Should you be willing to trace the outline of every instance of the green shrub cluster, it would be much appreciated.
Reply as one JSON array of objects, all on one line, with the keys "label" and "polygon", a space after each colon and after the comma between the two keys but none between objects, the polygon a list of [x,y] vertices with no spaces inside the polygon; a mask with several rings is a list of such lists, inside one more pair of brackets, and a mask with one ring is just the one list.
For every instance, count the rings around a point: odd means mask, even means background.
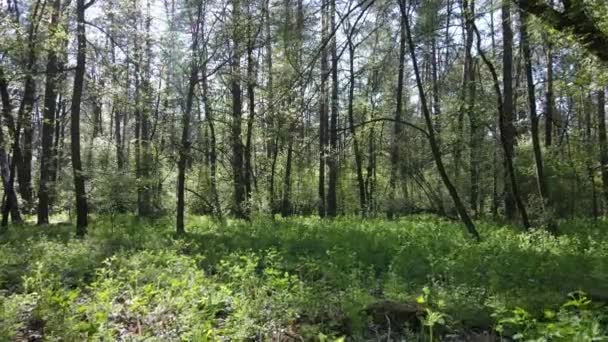
[{"label": "green shrub cluster", "polygon": [[[191,218],[187,236],[174,238],[169,220],[146,222],[120,215],[112,220],[98,217],[89,237],[83,240],[71,239],[69,225],[57,225],[42,229],[30,226],[16,227],[0,238],[0,297],[1,305],[0,336],[9,341],[40,336],[47,340],[79,341],[83,340],[212,341],[228,338],[264,340],[279,339],[331,340],[343,337],[355,340],[372,340],[413,336],[423,342],[480,330],[521,340],[570,341],[592,341],[606,339],[606,312],[600,303],[608,298],[608,241],[601,234],[606,224],[580,221],[563,222],[565,234],[555,237],[541,231],[522,233],[509,228],[480,224],[483,241],[476,244],[464,234],[459,225],[432,217],[416,217],[394,221],[348,218],[325,221],[308,217],[274,220],[261,218],[250,222],[235,221],[219,224],[204,217]],[[395,322],[389,326],[373,321],[365,308],[381,301],[400,303],[417,303],[423,308],[417,322]]]}]

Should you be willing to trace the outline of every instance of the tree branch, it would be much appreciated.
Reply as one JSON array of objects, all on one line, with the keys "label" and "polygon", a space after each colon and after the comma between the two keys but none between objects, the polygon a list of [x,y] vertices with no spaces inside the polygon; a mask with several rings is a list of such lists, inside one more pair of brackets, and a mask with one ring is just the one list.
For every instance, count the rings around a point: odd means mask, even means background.
[{"label": "tree branch", "polygon": [[534,15],[550,26],[559,31],[564,32],[571,32],[580,43],[590,52],[603,62],[608,63],[608,33],[602,31],[596,23],[596,19],[590,16],[585,9],[584,0],[573,0],[565,2],[565,12],[560,12],[542,0],[512,0],[523,10]]}]

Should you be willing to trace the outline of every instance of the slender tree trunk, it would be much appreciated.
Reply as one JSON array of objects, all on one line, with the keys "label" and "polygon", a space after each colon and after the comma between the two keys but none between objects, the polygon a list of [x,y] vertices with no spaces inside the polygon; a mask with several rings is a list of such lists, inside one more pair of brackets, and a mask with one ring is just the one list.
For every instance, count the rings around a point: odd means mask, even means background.
[{"label": "slender tree trunk", "polygon": [[176,225],[176,232],[179,236],[185,233],[184,221],[185,203],[185,194],[186,168],[190,152],[191,143],[190,140],[190,128],[191,116],[195,91],[198,80],[199,68],[198,60],[199,40],[199,34],[201,26],[202,10],[202,2],[199,2],[198,5],[195,27],[192,33],[190,72],[188,85],[188,89],[185,106],[185,110],[182,117],[182,126],[181,145],[179,151],[178,167],[177,188]]},{"label": "slender tree trunk", "polygon": [[367,210],[365,184],[363,173],[363,161],[355,128],[354,117],[354,110],[353,106],[354,98],[355,78],[354,61],[355,48],[349,35],[348,43],[349,53],[349,84],[348,107],[348,117],[350,130],[353,141],[353,149],[355,160],[355,164],[359,194],[359,200],[361,215],[366,216]]},{"label": "slender tree trunk", "polygon": [[80,141],[80,119],[82,96],[84,84],[86,57],[85,4],[84,0],[77,0],[77,7],[76,11],[77,17],[77,41],[78,45],[77,58],[77,62],[75,71],[73,92],[71,104],[71,152],[73,173],[76,201],[76,207],[77,219],[76,234],[81,237],[85,235],[87,231],[88,219],[88,209],[85,185],[85,175],[82,167]]},{"label": "slender tree trunk", "polygon": [[493,64],[487,58],[481,47],[481,39],[478,29],[473,25],[477,38],[477,49],[490,72],[492,76],[494,88],[496,94],[499,123],[498,124],[500,132],[500,140],[504,155],[504,159],[506,166],[506,173],[509,180],[515,203],[520,212],[522,223],[527,230],[530,226],[526,209],[519,193],[518,184],[513,163],[513,151],[510,147],[510,143],[507,138],[508,134],[506,131],[508,130],[505,118],[505,111],[504,107],[507,102],[504,99],[501,91],[497,72]]},{"label": "slender tree trunk", "polygon": [[[55,121],[57,96],[58,58],[56,53],[52,47],[49,51],[47,59],[45,92],[44,99],[44,110],[42,128],[42,149],[40,169],[40,178],[38,196],[37,225],[49,224],[50,185],[53,163],[53,136],[55,129]],[[51,17],[50,31],[54,31],[58,27],[61,8],[61,0],[54,0]]]},{"label": "slender tree trunk", "polygon": [[[479,184],[480,172],[479,163],[480,145],[482,138],[480,134],[481,125],[474,111],[476,90],[475,79],[475,64],[471,52],[474,39],[473,26],[473,21],[475,14],[475,1],[463,0],[462,6],[465,13],[464,18],[465,48],[465,56],[463,69],[460,114],[461,117],[466,113],[469,120],[469,161],[470,189],[469,204],[471,209],[476,217],[479,215]],[[455,156],[457,161],[461,159],[459,152]],[[460,149],[463,147],[459,144],[455,148]],[[455,162],[457,169],[460,162]]]},{"label": "slender tree trunk", "polygon": [[403,112],[403,93],[405,66],[406,44],[406,33],[405,20],[402,20],[400,26],[399,58],[399,62],[397,79],[396,97],[395,122],[393,128],[393,133],[391,142],[390,159],[389,199],[390,202],[387,214],[390,219],[394,218],[396,207],[396,191],[397,179],[399,175],[399,167],[401,162],[400,155],[400,143],[403,133],[402,125],[398,122],[402,120]]},{"label": "slender tree trunk", "polygon": [[[46,3],[37,0],[33,8],[31,16],[28,34],[27,55],[25,63],[25,76],[23,97],[18,112],[18,121],[16,134],[14,135],[15,141],[15,151],[13,161],[18,171],[17,176],[19,183],[19,192],[26,205],[28,212],[32,207],[33,197],[31,169],[33,150],[33,135],[32,116],[36,93],[36,82],[34,78],[34,68],[36,63],[37,55],[36,38],[39,25]],[[23,146],[18,149],[17,148],[21,143],[20,130],[23,129]]]},{"label": "slender tree trunk", "polygon": [[266,87],[267,96],[266,115],[266,155],[269,160],[271,160],[271,169],[268,178],[268,204],[273,212],[274,203],[275,199],[274,180],[276,165],[276,151],[277,147],[275,143],[274,128],[275,113],[274,112],[274,96],[273,81],[272,34],[270,22],[270,0],[265,0],[264,5],[264,26],[266,43],[265,60],[268,75]]},{"label": "slender tree trunk", "polygon": [[[150,27],[151,25],[150,4],[149,0],[147,2],[147,12],[145,20],[145,49],[144,53],[140,59],[143,66],[143,72],[140,77],[141,81],[141,90],[138,91],[136,105],[138,107],[136,111],[139,115],[139,137],[137,140],[139,163],[137,168],[138,174],[138,215],[141,217],[153,217],[155,210],[153,202],[154,196],[153,175],[154,171],[153,156],[151,149],[151,109],[150,104],[152,96],[151,77],[151,60],[152,56]],[[139,72],[139,66],[135,69]],[[136,77],[140,73],[136,71]]]},{"label": "slender tree trunk", "polygon": [[[331,93],[331,111],[330,122],[329,141],[330,145],[329,152],[329,165],[327,203],[327,215],[334,218],[337,214],[337,190],[339,177],[338,162],[338,141],[337,128],[339,112],[338,81],[338,64],[339,62],[337,54],[336,37],[334,34],[330,43],[332,68],[331,71],[332,84]],[[335,0],[330,0],[330,28],[332,32],[336,29],[336,24],[335,19],[336,11]]]},{"label": "slender tree trunk", "polygon": [[258,34],[252,31],[252,24],[253,18],[249,14],[248,23],[247,61],[247,85],[248,113],[244,161],[244,182],[246,202],[251,203],[252,186],[252,180],[254,176],[254,173],[252,161],[252,148],[253,131],[255,116],[255,92],[256,76],[254,56],[254,44]]},{"label": "slender tree trunk", "polygon": [[[321,76],[320,95],[319,124],[319,151],[320,155],[319,166],[319,185],[318,194],[319,196],[318,211],[320,217],[325,217],[327,213],[326,208],[325,181],[327,150],[327,124],[328,102],[326,81],[329,74],[328,65],[328,54],[326,46],[323,46],[321,53]],[[321,35],[321,41],[324,45],[328,38],[328,0],[321,0],[321,18],[322,22]]]},{"label": "slender tree trunk", "polygon": [[547,48],[547,84],[545,106],[545,146],[549,148],[552,144],[553,124],[554,100],[554,86],[553,67],[554,59],[552,45],[550,42]]},{"label": "slender tree trunk", "polygon": [[406,8],[405,0],[400,0],[400,8],[402,19],[404,23],[407,35],[407,40],[417,86],[425,122],[427,127],[428,139],[433,157],[440,176],[452,199],[455,207],[463,223],[469,232],[476,240],[481,240],[473,222],[468,214],[465,206],[461,200],[459,195],[456,189],[452,183],[442,161],[441,153],[435,137],[435,131],[431,114],[427,104],[426,96],[419,71],[415,49]]},{"label": "slender tree trunk", "polygon": [[521,22],[520,29],[522,50],[525,66],[525,71],[527,83],[529,111],[531,126],[531,132],[534,157],[538,190],[542,201],[542,206],[543,212],[549,231],[556,233],[556,227],[552,212],[548,190],[548,186],[544,172],[544,168],[542,154],[541,145],[539,137],[539,120],[537,115],[535,89],[528,32],[528,14],[524,11],[520,11],[521,15]]},{"label": "slender tree trunk", "polygon": [[[292,214],[291,198],[291,180],[292,174],[293,152],[293,136],[290,135],[288,143],[287,150],[286,162],[284,179],[283,186],[283,196],[281,206],[281,214],[284,218]],[[290,127],[290,133],[295,129],[295,125],[293,122]]]},{"label": "slender tree trunk", "polygon": [[[8,215],[10,211],[13,223],[18,223],[22,222],[21,216],[19,210],[17,196],[12,181],[11,183],[10,167],[7,153],[4,147],[4,136],[3,131],[0,126],[0,175],[2,179],[4,194],[6,198],[5,210],[3,212],[2,222],[1,227],[8,227]],[[0,68],[0,93],[3,109],[3,117],[6,121],[6,118],[12,117],[12,107],[8,90],[8,84],[4,76],[3,68]]]},{"label": "slender tree trunk", "polygon": [[[506,0],[502,0],[502,7],[501,12],[502,18],[503,42],[503,109],[501,133],[501,137],[505,151],[505,156],[504,165],[507,177],[511,177],[508,164],[512,162],[512,156],[514,155],[515,135],[513,105],[513,38],[510,1]],[[512,186],[513,180],[506,182],[504,191],[505,197],[505,214],[508,220],[514,220],[516,210],[514,190]]]},{"label": "slender tree trunk", "polygon": [[[53,156],[52,161],[53,161],[51,180],[52,184],[57,182],[59,172],[62,165],[64,153],[63,149],[65,134],[65,120],[67,116],[67,107],[66,100],[60,96],[59,107],[56,112],[55,117],[55,138],[53,150]],[[50,199],[50,203],[53,203],[54,197]],[[50,194],[54,195],[54,191]]]},{"label": "slender tree trunk", "polygon": [[[203,96],[203,103],[209,131],[209,158],[210,180],[210,184],[214,208],[213,208],[215,217],[220,220],[223,220],[222,209],[220,203],[219,195],[217,185],[217,148],[214,115],[209,98],[208,82],[206,74],[207,72],[206,62],[203,66],[203,77],[201,81]],[[204,57],[206,61],[207,57],[205,53]]]},{"label": "slender tree trunk", "polygon": [[232,3],[233,8],[232,35],[233,48],[231,60],[231,79],[232,113],[231,134],[232,144],[232,159],[234,191],[234,208],[233,206],[234,215],[238,218],[247,218],[247,210],[244,168],[244,154],[241,130],[242,110],[241,85],[240,46],[240,19],[241,5],[240,0],[233,0]]},{"label": "slender tree trunk", "polygon": [[608,149],[606,127],[606,112],[605,108],[606,104],[605,95],[605,89],[603,88],[597,92],[598,135],[598,141],[600,149],[600,166],[602,181],[604,201],[604,208],[608,208]]}]

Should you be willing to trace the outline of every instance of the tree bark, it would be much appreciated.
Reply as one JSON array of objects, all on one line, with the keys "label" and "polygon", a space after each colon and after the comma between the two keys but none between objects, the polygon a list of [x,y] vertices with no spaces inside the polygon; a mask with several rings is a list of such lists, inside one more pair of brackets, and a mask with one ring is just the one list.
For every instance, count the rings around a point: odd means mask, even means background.
[{"label": "tree bark", "polygon": [[[10,211],[13,223],[21,223],[22,219],[19,210],[19,206],[16,193],[11,179],[8,155],[4,147],[4,134],[0,126],[0,175],[2,179],[3,187],[6,200],[5,209],[3,213],[1,227],[8,227],[8,215]],[[0,68],[0,93],[3,109],[3,118],[5,119],[11,117],[12,106],[9,95],[8,88],[8,84],[5,78],[4,73],[2,68]]]},{"label": "tree bark", "polygon": [[87,231],[88,219],[88,209],[85,185],[85,175],[82,167],[80,141],[80,119],[82,96],[84,83],[86,56],[85,4],[84,0],[77,0],[77,6],[76,10],[77,18],[77,39],[78,47],[72,99],[71,104],[71,153],[74,185],[75,189],[77,221],[76,230],[77,236],[81,237],[85,235]]},{"label": "tree bark", "polygon": [[[47,59],[45,92],[44,99],[44,108],[42,128],[42,148],[40,170],[40,178],[38,195],[37,224],[42,225],[49,223],[50,188],[50,183],[53,170],[53,137],[55,129],[55,121],[57,96],[58,58],[55,50],[52,47],[49,51]],[[53,33],[58,27],[61,8],[61,0],[54,0],[52,6],[51,23],[49,29]]]},{"label": "tree bark", "polygon": [[600,167],[602,180],[604,201],[604,209],[608,208],[608,149],[606,127],[606,112],[605,108],[606,104],[605,95],[605,89],[601,88],[597,93],[598,136],[598,141],[600,149]]},{"label": "tree bark", "polygon": [[190,70],[188,86],[188,90],[186,98],[185,109],[182,118],[182,126],[181,145],[179,151],[178,167],[177,188],[176,223],[176,233],[182,236],[185,232],[184,222],[185,202],[185,184],[186,168],[190,152],[191,145],[190,138],[190,124],[195,90],[198,82],[199,65],[198,62],[199,38],[199,34],[201,26],[202,8],[202,2],[198,3],[196,20],[192,34]]},{"label": "tree bark", "polygon": [[477,49],[490,72],[492,76],[494,88],[496,94],[499,123],[498,124],[500,132],[500,140],[504,155],[504,159],[506,166],[507,177],[510,181],[511,189],[513,193],[514,200],[520,212],[522,223],[527,230],[530,226],[526,209],[519,193],[518,185],[515,170],[513,163],[513,158],[512,149],[509,148],[509,143],[506,139],[506,129],[504,103],[503,96],[501,91],[497,72],[494,66],[487,58],[481,47],[481,37],[474,23],[473,26],[477,39]]},{"label": "tree bark", "polygon": [[[339,177],[338,162],[338,141],[337,128],[339,112],[338,81],[338,64],[339,62],[337,54],[336,37],[334,34],[330,42],[331,58],[331,76],[332,80],[331,97],[331,111],[330,120],[329,143],[329,164],[327,203],[327,216],[334,217],[337,215],[337,189]],[[330,0],[330,29],[333,33],[336,28],[336,9],[335,0]]]},{"label": "tree bark", "polygon": [[325,43],[328,38],[328,0],[321,0],[321,41],[323,45],[321,53],[321,76],[319,108],[319,153],[320,157],[319,164],[319,176],[318,193],[319,197],[318,210],[319,217],[324,217],[327,215],[326,208],[325,181],[327,150],[327,117],[328,107],[327,88],[326,81],[329,73],[328,66],[328,55],[327,48]]},{"label": "tree bark", "polygon": [[[222,210],[220,202],[217,184],[217,147],[215,127],[213,108],[212,107],[209,99],[209,95],[207,75],[207,66],[205,62],[203,65],[203,76],[201,81],[203,100],[205,115],[209,129],[209,152],[210,184],[214,208],[213,209],[215,217],[220,220],[223,220]],[[205,49],[205,55],[202,57],[206,60],[207,57]]]},{"label": "tree bark", "polygon": [[545,146],[549,148],[552,144],[553,124],[554,99],[553,72],[553,66],[554,60],[552,48],[551,43],[549,43],[547,54],[547,82],[545,110]]},{"label": "tree bark", "polygon": [[367,209],[365,183],[363,173],[363,161],[355,128],[354,117],[354,110],[353,106],[354,98],[355,78],[354,61],[355,47],[349,34],[348,38],[349,60],[349,84],[348,107],[348,116],[350,131],[353,141],[353,148],[358,188],[359,192],[359,200],[361,215],[365,216],[367,213]]},{"label": "tree bark", "polygon": [[586,8],[585,1],[578,0],[570,1],[563,1],[564,11],[557,11],[550,3],[546,3],[545,0],[512,0],[524,10],[538,17],[544,22],[559,31],[566,32],[572,32],[579,42],[603,62],[608,62],[608,34],[603,31],[598,24],[596,19],[589,15],[590,11]]},{"label": "tree bark", "polygon": [[455,187],[452,183],[445,169],[442,159],[440,150],[435,137],[435,130],[431,114],[427,104],[426,95],[419,72],[415,48],[411,32],[408,16],[406,12],[406,7],[405,0],[399,0],[402,19],[406,30],[409,49],[420,99],[422,110],[428,133],[428,139],[433,157],[440,176],[450,195],[461,220],[470,234],[477,240],[480,240],[480,237]]},{"label": "tree bark", "polygon": [[241,69],[240,60],[241,56],[240,45],[240,19],[241,5],[240,0],[232,0],[233,11],[232,26],[232,40],[233,46],[231,60],[231,81],[232,113],[231,132],[233,180],[234,193],[233,212],[236,218],[248,218],[247,210],[244,168],[244,156],[241,125],[242,115],[241,80]]},{"label": "tree bark", "polygon": [[[508,164],[512,163],[512,156],[514,155],[515,135],[513,105],[513,36],[511,16],[511,9],[509,0],[502,0],[501,14],[502,18],[503,42],[503,91],[502,104],[503,110],[500,120],[502,121],[501,128],[501,139],[503,142],[503,147],[505,154],[504,167],[506,171],[506,177],[511,178],[511,174]],[[514,190],[512,185],[513,179],[509,182],[505,182],[504,197],[506,219],[513,220],[516,213],[516,208]]]},{"label": "tree bark", "polygon": [[554,233],[556,232],[556,227],[551,208],[547,182],[545,177],[541,146],[539,136],[539,121],[536,108],[536,99],[530,48],[529,44],[528,25],[528,16],[525,11],[521,11],[521,21],[520,28],[521,42],[524,61],[528,95],[529,113],[531,125],[531,132],[538,190],[542,201],[542,209],[548,230]]},{"label": "tree bark", "polygon": [[395,123],[393,127],[393,133],[391,138],[390,161],[389,197],[389,207],[386,215],[391,219],[395,216],[395,210],[397,206],[396,201],[396,193],[397,179],[399,175],[399,170],[401,162],[400,155],[400,140],[403,134],[403,127],[397,122],[401,121],[403,114],[403,93],[405,66],[406,44],[406,33],[405,20],[402,20],[400,26],[399,59],[396,94]]}]

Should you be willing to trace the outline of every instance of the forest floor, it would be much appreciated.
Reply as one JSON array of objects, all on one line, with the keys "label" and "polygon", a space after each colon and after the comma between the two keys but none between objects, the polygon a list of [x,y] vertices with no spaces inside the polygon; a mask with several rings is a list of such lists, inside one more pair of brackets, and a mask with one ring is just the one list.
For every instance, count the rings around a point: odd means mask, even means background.
[{"label": "forest floor", "polygon": [[586,341],[606,339],[608,312],[602,304],[608,296],[608,222],[572,221],[561,223],[562,235],[555,237],[541,231],[524,233],[513,228],[478,223],[483,242],[473,242],[458,224],[425,215],[390,221],[378,219],[342,218],[330,221],[306,217],[217,224],[205,217],[192,217],[187,224],[187,235],[175,238],[171,219],[144,222],[132,217],[92,218],[88,237],[75,240],[71,224],[54,224],[48,227],[12,226],[0,239],[0,340],[97,341],[193,341],[240,340],[281,341],[393,340],[418,341],[490,341],[545,338],[552,341]]}]

